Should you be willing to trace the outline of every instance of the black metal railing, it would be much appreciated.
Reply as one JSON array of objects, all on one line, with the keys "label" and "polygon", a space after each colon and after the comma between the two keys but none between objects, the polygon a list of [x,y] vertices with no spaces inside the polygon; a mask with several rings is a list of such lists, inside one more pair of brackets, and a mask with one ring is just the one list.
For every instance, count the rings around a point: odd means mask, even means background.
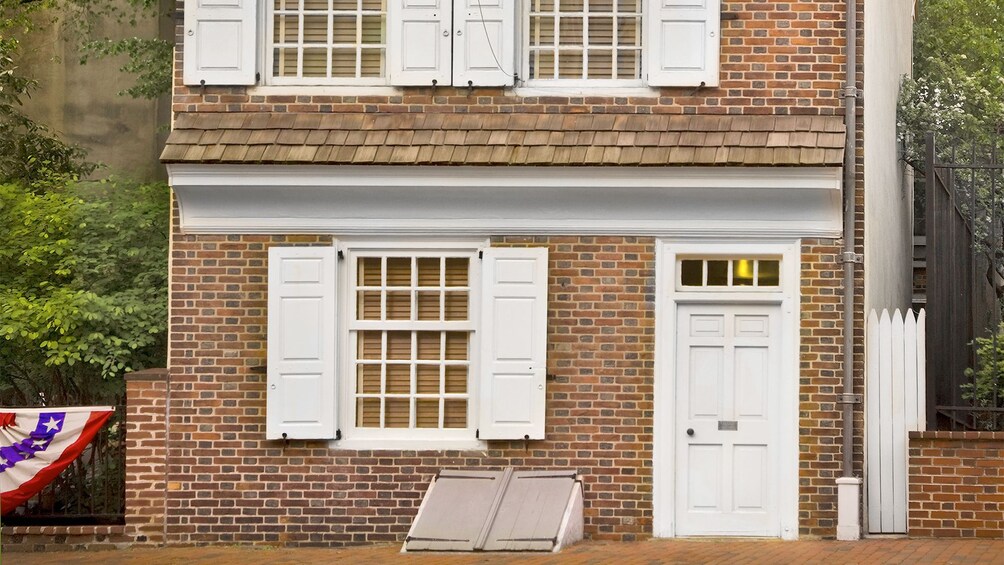
[{"label": "black metal railing", "polygon": [[980,139],[935,140],[934,134],[928,134],[924,175],[925,223],[927,274],[927,353],[928,425],[930,429],[969,430],[1004,430],[1004,296],[1004,161],[1004,136],[996,134]]},{"label": "black metal railing", "polygon": [[125,504],[125,406],[115,406],[115,412],[77,459],[72,462],[56,479],[12,513],[3,517],[2,521],[4,526],[27,525],[95,525],[124,524]]}]

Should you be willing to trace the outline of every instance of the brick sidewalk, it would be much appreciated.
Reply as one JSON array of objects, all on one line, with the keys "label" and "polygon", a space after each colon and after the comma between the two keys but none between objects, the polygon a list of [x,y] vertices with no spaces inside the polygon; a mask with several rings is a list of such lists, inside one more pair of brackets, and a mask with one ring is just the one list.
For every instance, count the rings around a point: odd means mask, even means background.
[{"label": "brick sidewalk", "polygon": [[937,540],[873,539],[856,542],[814,541],[789,542],[704,540],[700,541],[656,540],[631,543],[610,543],[588,542],[578,544],[557,555],[543,554],[399,554],[400,545],[342,549],[211,547],[125,549],[120,551],[55,553],[5,553],[3,563],[14,565],[69,565],[99,563],[103,565],[188,565],[201,564],[224,565],[255,565],[259,564],[294,565],[312,563],[365,564],[395,562],[419,565],[482,563],[513,564],[568,564],[597,565],[611,563],[622,565],[665,563],[701,564],[714,563],[733,565],[762,563],[774,565],[817,563],[829,565],[848,564],[1004,564],[1004,540]]}]

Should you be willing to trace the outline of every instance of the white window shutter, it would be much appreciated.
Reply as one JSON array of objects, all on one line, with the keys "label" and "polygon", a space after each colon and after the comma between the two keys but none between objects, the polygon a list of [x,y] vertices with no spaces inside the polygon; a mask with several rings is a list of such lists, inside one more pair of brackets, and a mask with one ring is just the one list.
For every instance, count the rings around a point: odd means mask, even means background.
[{"label": "white window shutter", "polygon": [[434,80],[440,86],[451,84],[452,0],[390,0],[388,8],[388,74],[392,85],[407,86],[432,85]]},{"label": "white window shutter", "polygon": [[267,398],[266,439],[335,439],[337,423],[336,408],[335,365],[336,253],[334,247],[274,247],[269,249]]},{"label": "white window shutter", "polygon": [[483,253],[482,296],[481,376],[479,391],[479,439],[544,439],[546,385],[547,303],[547,248],[488,248]]},{"label": "white window shutter", "polygon": [[185,85],[255,85],[256,23],[257,0],[185,0],[184,15],[184,27],[183,80]]},{"label": "white window shutter", "polygon": [[647,15],[649,32],[646,53],[648,60],[648,84],[652,86],[699,86],[702,82],[706,86],[717,86],[719,82],[720,30],[720,0],[652,0],[650,10]]},{"label": "white window shutter", "polygon": [[514,84],[516,12],[516,3],[511,0],[454,0],[454,33],[453,58],[454,85],[459,86],[501,86]]}]

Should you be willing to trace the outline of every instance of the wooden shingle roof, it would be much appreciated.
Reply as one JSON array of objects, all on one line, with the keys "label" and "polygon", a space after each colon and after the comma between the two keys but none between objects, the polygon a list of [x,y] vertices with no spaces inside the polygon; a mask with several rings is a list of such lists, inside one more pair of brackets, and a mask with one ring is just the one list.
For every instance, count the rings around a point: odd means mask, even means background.
[{"label": "wooden shingle roof", "polygon": [[160,160],[165,163],[400,165],[665,166],[669,165],[770,166],[840,166],[843,160],[844,126],[839,116],[723,116],[701,115],[515,114],[313,113],[179,113]]}]

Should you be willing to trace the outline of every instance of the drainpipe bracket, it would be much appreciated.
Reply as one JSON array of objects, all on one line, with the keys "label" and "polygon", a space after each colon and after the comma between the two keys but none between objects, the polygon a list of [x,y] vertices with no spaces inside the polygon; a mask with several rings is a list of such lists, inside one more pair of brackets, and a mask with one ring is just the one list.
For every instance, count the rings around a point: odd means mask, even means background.
[{"label": "drainpipe bracket", "polygon": [[842,262],[846,264],[851,263],[859,264],[863,263],[863,258],[862,254],[851,252],[844,252],[842,255]]},{"label": "drainpipe bracket", "polygon": [[863,403],[863,399],[861,394],[848,394],[844,393],[839,395],[837,402],[837,404],[849,404],[854,405]]},{"label": "drainpipe bracket", "polygon": [[846,86],[842,88],[843,92],[843,98],[858,98],[861,92],[856,86]]}]

